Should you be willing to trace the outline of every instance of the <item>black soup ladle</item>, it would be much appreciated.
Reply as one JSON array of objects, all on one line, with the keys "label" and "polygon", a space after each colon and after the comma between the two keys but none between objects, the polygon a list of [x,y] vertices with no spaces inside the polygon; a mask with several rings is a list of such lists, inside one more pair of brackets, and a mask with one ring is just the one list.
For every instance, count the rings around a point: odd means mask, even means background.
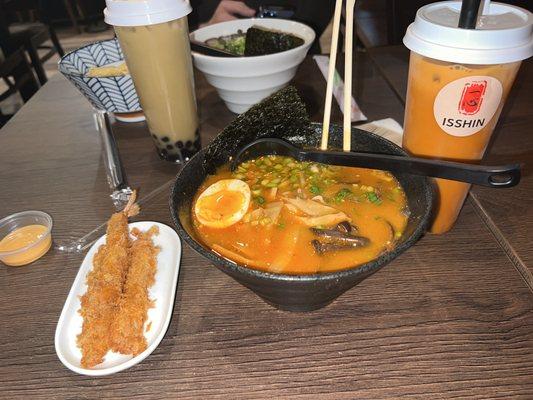
[{"label": "black soup ladle", "polygon": [[505,188],[512,187],[518,184],[521,176],[520,164],[513,164],[498,166],[487,166],[422,158],[391,155],[377,153],[310,150],[304,150],[284,140],[276,138],[262,138],[254,141],[242,148],[231,162],[231,171],[235,170],[240,163],[248,160],[267,155],[277,155],[291,157],[299,161],[308,161],[341,166],[368,168],[446,179],[495,188]]}]

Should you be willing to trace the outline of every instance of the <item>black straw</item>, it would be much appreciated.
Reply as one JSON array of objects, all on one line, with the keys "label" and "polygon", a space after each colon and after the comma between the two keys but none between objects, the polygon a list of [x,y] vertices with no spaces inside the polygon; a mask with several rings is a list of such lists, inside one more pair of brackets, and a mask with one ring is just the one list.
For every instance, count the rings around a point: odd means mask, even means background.
[{"label": "black straw", "polygon": [[463,0],[462,3],[460,14],[458,27],[465,29],[475,29],[481,0]]}]

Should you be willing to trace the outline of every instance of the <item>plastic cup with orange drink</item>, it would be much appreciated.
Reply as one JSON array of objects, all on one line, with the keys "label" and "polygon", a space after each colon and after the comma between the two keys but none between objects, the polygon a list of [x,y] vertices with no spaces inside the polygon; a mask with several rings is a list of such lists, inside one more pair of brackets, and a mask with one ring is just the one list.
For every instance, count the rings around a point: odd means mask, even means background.
[{"label": "plastic cup with orange drink", "polygon": [[[491,3],[477,19],[475,29],[458,28],[461,3],[455,0],[430,4],[419,9],[415,20],[408,28],[403,42],[411,51],[404,126],[403,147],[413,155],[462,162],[476,162],[482,159],[522,61],[533,55],[533,16],[527,10],[501,3]],[[436,178],[438,197],[433,223],[430,231],[437,234],[446,232],[454,225],[470,187],[468,184]]]}]

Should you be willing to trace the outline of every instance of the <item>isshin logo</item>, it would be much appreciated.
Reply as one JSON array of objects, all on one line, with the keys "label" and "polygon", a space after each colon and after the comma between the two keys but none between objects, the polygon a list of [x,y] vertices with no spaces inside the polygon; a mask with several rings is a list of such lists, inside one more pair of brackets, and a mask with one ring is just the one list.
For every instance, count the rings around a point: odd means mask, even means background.
[{"label": "isshin logo", "polygon": [[480,131],[488,124],[498,109],[502,95],[502,86],[499,80],[495,78],[487,76],[472,76],[458,79],[447,84],[440,90],[435,99],[434,106],[434,116],[436,121],[443,131],[451,135],[460,137],[472,135]]},{"label": "isshin logo", "polygon": [[487,80],[481,81],[473,81],[465,84],[460,100],[458,109],[460,114],[469,115],[473,115],[477,113],[480,109],[483,102],[483,98],[486,90],[487,84]]}]

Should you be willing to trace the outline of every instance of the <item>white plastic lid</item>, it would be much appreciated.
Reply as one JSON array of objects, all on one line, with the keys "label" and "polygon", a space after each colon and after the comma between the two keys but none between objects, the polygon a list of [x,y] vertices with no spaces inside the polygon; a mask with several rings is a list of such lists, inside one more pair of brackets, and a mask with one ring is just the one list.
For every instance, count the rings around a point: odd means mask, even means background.
[{"label": "white plastic lid", "polygon": [[105,22],[110,25],[117,26],[142,26],[163,23],[181,18],[189,14],[192,10],[188,0],[106,0],[106,7],[104,10]]},{"label": "white plastic lid", "polygon": [[489,3],[488,12],[478,18],[476,29],[466,29],[458,28],[458,24],[461,6],[461,1],[445,1],[426,5],[418,10],[414,22],[409,26],[403,39],[405,46],[418,54],[442,61],[457,62],[464,64],[494,64],[514,62],[526,59],[533,55],[533,17],[530,12],[521,8],[501,3]]}]

